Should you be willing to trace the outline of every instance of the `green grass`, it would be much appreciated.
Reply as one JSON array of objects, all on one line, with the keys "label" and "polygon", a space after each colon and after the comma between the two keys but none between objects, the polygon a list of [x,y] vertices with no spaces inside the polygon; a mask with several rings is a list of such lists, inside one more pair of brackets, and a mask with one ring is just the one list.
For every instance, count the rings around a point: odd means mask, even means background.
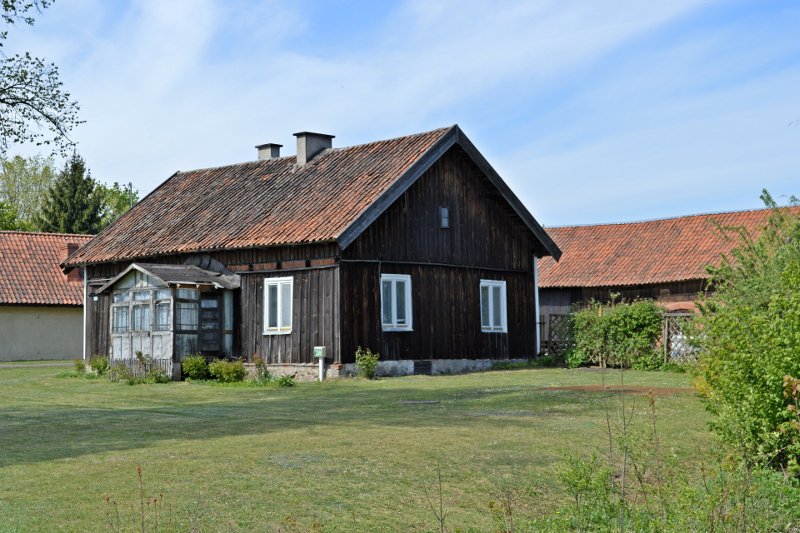
[{"label": "green grass", "polygon": [[[133,530],[138,516],[137,464],[142,464],[146,496],[164,495],[176,530],[310,530],[319,524],[322,531],[430,531],[436,526],[424,492],[434,490],[437,462],[442,467],[444,500],[451,509],[447,524],[454,529],[492,530],[488,504],[504,486],[520,492],[517,512],[531,517],[549,512],[564,499],[555,474],[565,452],[580,454],[605,449],[607,441],[604,393],[545,390],[549,386],[600,384],[604,376],[598,371],[551,369],[518,370],[445,377],[419,376],[368,381],[359,379],[303,384],[293,388],[223,387],[182,383],[129,386],[99,379],[59,378],[60,368],[0,368],[0,531],[90,531],[106,529],[107,496],[119,503],[123,530]],[[716,444],[707,427],[709,418],[697,396],[683,393],[656,398],[662,445],[687,468],[699,464]],[[690,379],[686,374],[625,372],[626,385],[687,388]],[[646,423],[647,400],[637,397],[642,424]]]}]

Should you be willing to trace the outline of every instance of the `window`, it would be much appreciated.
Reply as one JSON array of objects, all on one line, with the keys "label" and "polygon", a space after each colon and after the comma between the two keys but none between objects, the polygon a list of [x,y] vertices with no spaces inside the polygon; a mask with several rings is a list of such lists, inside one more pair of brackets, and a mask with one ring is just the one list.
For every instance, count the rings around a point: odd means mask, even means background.
[{"label": "window", "polygon": [[440,228],[445,229],[449,228],[449,212],[447,207],[439,207],[440,215]]},{"label": "window", "polygon": [[384,331],[412,331],[411,275],[387,274],[381,274],[381,305],[382,325]]},{"label": "window", "polygon": [[132,325],[131,331],[137,332],[150,331],[150,305],[149,304],[135,304],[131,306],[132,314],[131,327]]},{"label": "window", "polygon": [[264,335],[289,334],[292,330],[292,310],[293,288],[293,278],[288,277],[284,278],[265,278],[264,295]]},{"label": "window", "polygon": [[128,330],[129,309],[127,305],[125,306],[116,306],[112,307],[112,333],[126,333]]},{"label": "window", "polygon": [[165,302],[158,302],[155,306],[155,318],[154,329],[158,331],[166,331],[170,329],[171,319],[170,314],[171,307],[169,301]]},{"label": "window", "polygon": [[505,281],[488,280],[480,280],[480,296],[481,330],[484,332],[507,332],[506,299],[506,285]]},{"label": "window", "polygon": [[176,302],[176,330],[180,330],[184,331],[189,330],[198,330],[198,303],[182,302]]}]

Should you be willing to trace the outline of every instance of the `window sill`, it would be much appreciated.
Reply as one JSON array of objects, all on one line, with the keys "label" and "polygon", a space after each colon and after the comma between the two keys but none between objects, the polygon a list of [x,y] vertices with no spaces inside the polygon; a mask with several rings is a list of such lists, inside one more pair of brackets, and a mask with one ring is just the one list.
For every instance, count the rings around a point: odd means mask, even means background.
[{"label": "window sill", "polygon": [[292,333],[291,329],[288,331],[267,331],[263,332],[263,336],[286,335],[288,335]]},{"label": "window sill", "polygon": [[507,329],[482,329],[481,332],[484,333],[508,333]]},{"label": "window sill", "polygon": [[382,331],[387,332],[413,332],[413,328],[405,328],[391,327],[387,327],[383,326]]}]

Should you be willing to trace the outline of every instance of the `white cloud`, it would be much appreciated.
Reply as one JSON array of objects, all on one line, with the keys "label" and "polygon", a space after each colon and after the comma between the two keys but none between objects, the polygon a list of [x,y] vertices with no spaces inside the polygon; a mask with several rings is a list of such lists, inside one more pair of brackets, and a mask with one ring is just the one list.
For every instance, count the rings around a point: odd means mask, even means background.
[{"label": "white cloud", "polygon": [[[697,195],[721,194],[720,179],[762,171],[785,177],[785,166],[797,163],[788,147],[800,128],[787,131],[771,123],[779,118],[781,108],[798,103],[787,89],[796,85],[795,72],[772,72],[747,85],[741,80],[714,86],[741,73],[743,64],[757,66],[772,59],[775,46],[754,46],[733,59],[712,53],[732,37],[729,28],[701,28],[684,41],[640,45],[708,4],[699,0],[664,2],[612,0],[604,2],[434,2],[415,0],[393,5],[384,18],[359,29],[364,35],[333,47],[304,45],[322,41],[327,27],[314,26],[303,11],[317,6],[303,2],[149,1],[118,5],[99,0],[82,0],[74,5],[57,2],[21,40],[23,46],[36,46],[59,63],[67,86],[81,101],[86,122],[77,132],[80,148],[98,178],[130,181],[147,192],[175,170],[238,162],[255,157],[254,144],[279,141],[292,154],[294,130],[319,130],[337,135],[336,145],[359,143],[458,122],[545,224],[586,221],[593,216],[615,221],[631,206],[657,206],[666,195],[695,202]],[[348,14],[339,14],[324,24],[336,24]],[[562,209],[565,197],[573,212]]]}]

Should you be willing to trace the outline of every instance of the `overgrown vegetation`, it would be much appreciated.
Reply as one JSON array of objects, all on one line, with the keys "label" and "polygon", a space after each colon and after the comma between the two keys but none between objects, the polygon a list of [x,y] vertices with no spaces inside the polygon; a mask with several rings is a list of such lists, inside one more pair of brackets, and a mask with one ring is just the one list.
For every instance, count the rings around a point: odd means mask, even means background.
[{"label": "overgrown vegetation", "polygon": [[360,346],[358,346],[355,355],[355,360],[357,369],[359,375],[368,379],[376,379],[376,373],[379,362],[379,353],[372,353],[370,349],[364,349]]},{"label": "overgrown vegetation", "polygon": [[198,380],[207,379],[209,376],[208,364],[205,357],[199,354],[184,357],[181,362],[182,375],[185,379]]},{"label": "overgrown vegetation", "polygon": [[788,211],[779,209],[765,190],[761,198],[775,210],[766,229],[757,239],[738,228],[721,228],[739,238],[739,245],[719,267],[709,270],[716,292],[702,301],[699,325],[701,344],[698,386],[716,417],[713,426],[725,442],[746,462],[788,472],[797,477],[800,473],[800,422],[798,418],[796,390],[792,388],[793,378],[800,377],[800,238],[800,217]]},{"label": "overgrown vegetation", "polygon": [[96,375],[101,376],[106,375],[109,369],[109,360],[107,356],[93,355],[90,359],[89,363],[92,370]]},{"label": "overgrown vegetation", "polygon": [[230,383],[243,381],[246,375],[246,371],[243,362],[240,360],[233,361],[221,359],[216,359],[208,365],[208,372],[211,378],[215,379],[222,383]]},{"label": "overgrown vegetation", "polygon": [[619,366],[642,370],[658,369],[663,363],[663,358],[659,356],[655,348],[661,334],[663,315],[663,309],[650,300],[638,300],[633,302],[612,302],[608,304],[592,302],[588,308],[573,313],[571,317],[574,345],[568,352],[566,357],[567,365],[572,368],[589,364],[597,364],[601,366]]}]

